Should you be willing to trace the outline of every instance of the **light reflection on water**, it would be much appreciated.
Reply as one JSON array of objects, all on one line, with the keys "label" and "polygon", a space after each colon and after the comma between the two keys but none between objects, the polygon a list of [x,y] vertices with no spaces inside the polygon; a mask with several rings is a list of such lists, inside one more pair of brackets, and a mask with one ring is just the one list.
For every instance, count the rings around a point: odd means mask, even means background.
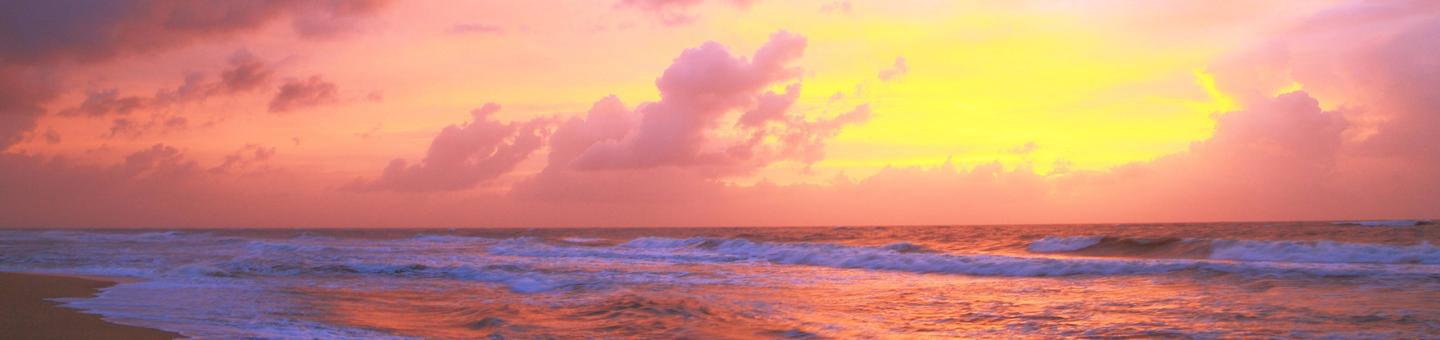
[{"label": "light reflection on water", "polygon": [[1440,333],[1440,256],[1434,225],[1398,227],[1343,226],[1326,223],[1238,223],[1147,226],[1060,226],[508,230],[228,230],[169,232],[142,231],[104,232],[0,231],[0,269],[136,276],[149,281],[116,286],[97,298],[69,302],[121,322],[168,329],[199,337],[362,337],[391,336],[436,338],[515,337],[778,338],[1007,337],[1425,337]]}]

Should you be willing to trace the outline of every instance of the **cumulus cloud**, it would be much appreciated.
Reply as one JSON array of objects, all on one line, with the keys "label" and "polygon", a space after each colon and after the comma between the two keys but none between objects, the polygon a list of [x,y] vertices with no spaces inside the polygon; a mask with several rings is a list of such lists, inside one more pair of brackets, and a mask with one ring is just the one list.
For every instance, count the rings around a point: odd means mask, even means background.
[{"label": "cumulus cloud", "polygon": [[[806,44],[804,37],[786,32],[778,32],[750,58],[732,55],[723,45],[712,42],[682,52],[655,82],[661,96],[659,101],[642,103],[630,109],[614,96],[597,101],[584,117],[575,117],[560,125],[551,140],[549,160],[541,175],[518,188],[522,197],[549,197],[546,190],[566,190],[568,195],[584,190],[560,189],[589,181],[600,187],[622,183],[632,186],[653,187],[643,178],[666,178],[672,180],[707,181],[722,177],[746,173],[779,161],[796,161],[807,165],[823,159],[825,143],[846,127],[866,122],[870,116],[869,105],[861,105],[830,118],[811,120],[790,111],[802,88],[799,83],[791,83],[782,93],[766,89],[798,79],[802,70],[790,64],[802,55]],[[706,183],[694,183],[691,187],[704,187]]]},{"label": "cumulus cloud", "polygon": [[390,162],[379,178],[372,181],[359,180],[349,185],[349,189],[364,191],[396,191],[413,192],[446,191],[468,189],[509,172],[532,153],[544,146],[547,128],[552,122],[544,117],[523,122],[499,123],[490,117],[501,107],[491,102],[471,112],[472,121],[462,125],[452,125],[445,128],[433,139],[425,157],[418,163],[410,164],[403,159],[396,159]]},{"label": "cumulus cloud", "polygon": [[1211,66],[1223,91],[1233,93],[1243,101],[1253,101],[1290,82],[1298,83],[1305,91],[1324,101],[1357,108],[1346,117],[1357,124],[1351,132],[1370,152],[1393,156],[1422,158],[1440,162],[1440,136],[1432,132],[1440,123],[1440,82],[1440,65],[1433,56],[1435,50],[1440,49],[1440,4],[1429,1],[1356,2],[1342,4],[1321,12],[1277,34],[1258,46],[1234,54],[1224,61]]},{"label": "cumulus cloud", "polygon": [[338,97],[338,89],[334,83],[326,81],[318,75],[303,79],[292,79],[283,84],[269,103],[269,113],[282,113],[297,109],[311,107],[336,102]]},{"label": "cumulus cloud", "polygon": [[[557,160],[549,166],[585,170],[645,168],[664,166],[704,166],[726,171],[742,171],[798,156],[797,148],[814,148],[845,125],[862,122],[868,115],[868,108],[860,108],[833,120],[811,122],[787,113],[802,87],[792,84],[784,94],[764,90],[775,84],[795,79],[801,74],[801,69],[789,65],[802,55],[806,44],[804,37],[781,31],[757,51],[751,60],[733,55],[722,45],[712,42],[684,51],[656,82],[661,95],[660,101],[639,104],[633,111],[626,110],[615,100],[607,99],[596,108],[625,111],[632,123],[623,135],[595,141],[570,160]],[[749,137],[745,140],[728,142],[716,137],[722,121],[730,114],[749,109],[740,116],[737,126]],[[783,139],[779,146],[767,146],[763,142],[771,138]],[[562,127],[556,134],[568,134],[573,130]],[[608,120],[597,124],[614,124]],[[812,157],[799,157],[807,161]]]}]

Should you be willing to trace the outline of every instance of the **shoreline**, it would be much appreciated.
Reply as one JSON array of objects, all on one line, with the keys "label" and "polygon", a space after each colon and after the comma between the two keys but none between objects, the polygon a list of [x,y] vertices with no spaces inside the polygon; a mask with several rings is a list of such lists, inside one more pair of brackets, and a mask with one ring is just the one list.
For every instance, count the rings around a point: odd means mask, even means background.
[{"label": "shoreline", "polygon": [[63,307],[60,302],[48,300],[54,298],[82,298],[95,296],[103,288],[109,287],[124,281],[123,279],[31,273],[0,272],[0,305],[0,334],[19,339],[168,339],[183,338],[181,334],[155,329],[117,324],[103,320],[99,315],[83,313],[79,310]]}]

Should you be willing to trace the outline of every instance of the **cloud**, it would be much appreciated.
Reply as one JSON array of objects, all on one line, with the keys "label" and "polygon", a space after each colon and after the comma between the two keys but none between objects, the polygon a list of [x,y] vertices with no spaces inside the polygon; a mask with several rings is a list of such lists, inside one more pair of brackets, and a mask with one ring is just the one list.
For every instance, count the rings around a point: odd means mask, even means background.
[{"label": "cloud", "polygon": [[853,10],[853,5],[851,1],[845,0],[839,0],[841,1],[836,1],[822,5],[821,10],[820,8],[821,13],[832,13],[851,14]]},{"label": "cloud", "polygon": [[253,31],[282,17],[289,17],[296,22],[296,31],[303,36],[323,36],[336,32],[359,18],[373,14],[385,1],[208,1],[122,0],[101,2],[65,0],[17,0],[0,5],[0,22],[8,23],[0,28],[0,63],[50,63],[63,60],[102,61],[124,54],[154,52],[212,39],[226,38]]},{"label": "cloud", "polygon": [[1010,153],[1015,154],[1019,154],[1024,155],[1032,153],[1038,149],[1038,145],[1032,141],[1016,147],[1009,150]]},{"label": "cloud", "polygon": [[48,129],[48,127],[43,136],[44,139],[47,144],[59,144],[62,140],[61,135],[53,129]]},{"label": "cloud", "polygon": [[292,27],[302,38],[313,39],[327,39],[356,31],[363,19],[377,13],[391,2],[390,0],[333,0],[312,2],[300,1],[301,5],[296,9],[293,15]]},{"label": "cloud", "polygon": [[502,27],[496,25],[484,24],[461,23],[452,26],[446,31],[452,34],[494,34],[496,35],[503,34],[507,31]]},{"label": "cloud", "polygon": [[[630,109],[614,96],[598,100],[584,117],[575,117],[561,124],[551,139],[548,163],[540,175],[517,188],[522,197],[556,197],[544,191],[566,191],[563,196],[585,195],[586,190],[574,190],[582,182],[600,183],[585,185],[599,188],[623,185],[655,188],[646,178],[662,178],[674,181],[708,181],[723,177],[744,174],[779,161],[793,161],[808,165],[823,159],[825,143],[845,127],[863,123],[870,118],[869,105],[861,105],[831,118],[810,120],[790,112],[802,88],[799,83],[789,84],[783,93],[766,90],[773,86],[798,79],[802,71],[790,64],[802,55],[806,44],[804,37],[786,32],[778,32],[750,58],[732,55],[723,45],[712,42],[682,52],[655,82],[661,97],[659,101],[642,103]],[[689,187],[706,187],[707,183],[694,183]],[[619,192],[618,188],[595,191]]]},{"label": "cloud", "polygon": [[[272,21],[287,16],[298,22],[352,22],[373,13],[385,2],[377,1],[186,1],[144,0],[90,1],[60,0],[16,0],[0,3],[0,44],[0,93],[0,135],[0,152],[21,140],[34,128],[36,119],[44,113],[43,106],[58,95],[58,88],[54,87],[54,66],[68,62],[93,63],[107,61],[119,56],[163,51],[209,40],[226,39],[255,30]],[[311,36],[319,30],[307,29],[315,26],[297,24],[297,31],[304,36]]]},{"label": "cloud", "polygon": [[[695,7],[705,2],[705,0],[621,0],[615,4],[615,8],[626,8],[639,10],[649,14],[659,23],[665,26],[681,26],[689,24],[696,20],[697,16],[690,13],[691,8]],[[730,0],[725,2],[739,8],[747,8],[757,0]]]},{"label": "cloud", "polygon": [[448,191],[468,189],[509,172],[518,164],[544,145],[548,125],[553,123],[544,117],[522,122],[502,123],[492,120],[491,116],[501,108],[492,102],[470,112],[473,119],[468,124],[447,126],[433,139],[424,159],[413,165],[402,159],[392,160],[378,179],[371,181],[359,180],[349,185],[348,189],[363,191],[390,191],[413,192]]},{"label": "cloud", "polygon": [[1234,54],[1211,67],[1222,90],[1233,93],[1244,102],[1267,96],[1275,89],[1293,82],[1323,102],[1340,104],[1357,108],[1346,118],[1359,123],[1351,132],[1370,153],[1440,162],[1440,139],[1433,131],[1440,123],[1440,87],[1440,63],[1434,62],[1433,53],[1440,45],[1440,4],[1427,1],[1356,2],[1342,4],[1321,12],[1282,31],[1261,44]]},{"label": "cloud", "polygon": [[[723,172],[747,171],[779,160],[798,159],[811,162],[813,151],[797,150],[822,148],[823,142],[844,126],[862,122],[869,116],[868,107],[863,106],[832,120],[810,121],[787,113],[801,89],[798,83],[790,85],[784,94],[764,90],[770,86],[799,78],[802,70],[789,65],[803,54],[806,43],[805,37],[785,32],[778,32],[749,59],[731,55],[724,46],[713,42],[683,52],[655,83],[662,97],[659,101],[639,104],[633,111],[624,109],[617,99],[607,98],[595,106],[606,112],[605,119],[594,124],[615,125],[613,116],[627,116],[626,121],[634,122],[624,129],[624,134],[594,141],[572,159],[556,159],[548,166],[581,170],[627,169],[667,166],[706,167]],[[721,121],[743,110],[736,125],[739,131],[722,131]],[[728,141],[718,137],[723,132],[735,132],[748,136],[744,140]],[[557,136],[583,130],[588,121],[581,121],[573,129],[561,128]],[[765,145],[765,140],[779,138],[780,145]]]},{"label": "cloud", "polygon": [[[192,73],[187,75],[183,83],[172,89],[160,89],[150,96],[121,95],[116,88],[88,91],[85,99],[78,106],[62,109],[57,113],[62,116],[80,116],[94,118],[118,116],[112,120],[110,137],[122,137],[137,138],[157,128],[167,131],[183,129],[188,126],[188,119],[171,109],[181,104],[203,101],[215,95],[231,95],[255,91],[269,82],[273,72],[263,61],[242,49],[232,54],[227,67],[220,72],[220,80],[208,81],[203,73]],[[137,118],[131,116],[138,113],[149,113],[148,118]]]},{"label": "cloud", "polygon": [[45,113],[43,105],[57,96],[58,92],[55,82],[50,75],[34,68],[0,64],[0,153],[13,144],[23,141],[28,133],[35,128],[37,118]]},{"label": "cloud", "polygon": [[898,57],[891,68],[880,71],[878,75],[879,79],[885,81],[896,80],[908,73],[909,69],[904,57]]},{"label": "cloud", "polygon": [[220,80],[215,82],[206,81],[204,73],[192,73],[187,75],[182,84],[172,89],[160,89],[150,96],[120,95],[118,89],[94,90],[88,92],[85,99],[79,106],[60,110],[58,114],[68,116],[102,117],[115,115],[124,116],[137,112],[163,110],[178,104],[201,101],[215,95],[254,91],[268,82],[273,72],[263,61],[243,49],[234,53],[228,62],[229,66],[220,72]]},{"label": "cloud", "polygon": [[127,115],[146,108],[150,106],[150,98],[135,96],[119,96],[118,90],[113,88],[108,90],[93,91],[88,93],[86,98],[79,107],[64,110],[59,113],[63,115],[82,115],[96,117],[111,115]]},{"label": "cloud", "polygon": [[282,85],[269,104],[269,113],[282,113],[297,109],[332,103],[338,100],[337,86],[333,83],[324,80],[318,74],[305,79],[292,79]]},{"label": "cloud", "polygon": [[276,147],[266,147],[255,144],[247,144],[239,150],[225,157],[223,163],[208,170],[209,172],[219,174],[229,173],[233,171],[245,169],[252,165],[264,162],[268,160],[276,154]]},{"label": "cloud", "polygon": [[220,76],[222,87],[226,92],[233,93],[257,90],[267,83],[272,78],[273,72],[262,60],[245,50],[240,50],[231,55],[230,62],[231,67],[221,72]]}]

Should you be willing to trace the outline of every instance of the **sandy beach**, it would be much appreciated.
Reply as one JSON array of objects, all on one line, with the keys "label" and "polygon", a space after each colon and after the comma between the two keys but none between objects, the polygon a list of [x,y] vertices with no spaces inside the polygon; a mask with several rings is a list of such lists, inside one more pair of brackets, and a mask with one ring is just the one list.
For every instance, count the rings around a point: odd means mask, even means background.
[{"label": "sandy beach", "polygon": [[117,283],[100,279],[20,273],[0,273],[0,300],[4,302],[0,310],[0,333],[14,339],[172,339],[182,337],[178,334],[153,329],[114,324],[103,320],[98,316],[63,307],[58,302],[46,300],[52,298],[93,296],[100,289]]}]

